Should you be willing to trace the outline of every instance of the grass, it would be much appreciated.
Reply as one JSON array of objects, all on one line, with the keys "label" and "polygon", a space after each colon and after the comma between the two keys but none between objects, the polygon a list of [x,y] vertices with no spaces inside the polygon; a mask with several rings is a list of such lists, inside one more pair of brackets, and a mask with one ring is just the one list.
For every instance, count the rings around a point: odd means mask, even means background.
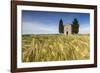
[{"label": "grass", "polygon": [[70,35],[66,36],[62,34],[62,35],[53,34],[51,35],[22,35],[22,61],[25,62],[39,62],[44,61],[42,62],[47,61],[54,61],[69,60],[82,60],[89,59],[89,51],[90,45],[89,47],[90,42],[89,35]]}]

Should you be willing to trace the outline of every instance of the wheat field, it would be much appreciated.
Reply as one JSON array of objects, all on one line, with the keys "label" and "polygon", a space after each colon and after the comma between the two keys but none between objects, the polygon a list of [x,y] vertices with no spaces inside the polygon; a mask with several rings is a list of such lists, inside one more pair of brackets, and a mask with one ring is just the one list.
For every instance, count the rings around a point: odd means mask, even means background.
[{"label": "wheat field", "polygon": [[71,60],[82,60],[89,59],[90,57],[89,53],[91,52],[89,52],[90,46],[89,47],[90,43],[89,35],[70,35],[66,36],[62,34],[63,35],[59,34],[61,35],[57,34],[53,34],[49,35],[22,35],[22,61],[25,62],[37,62],[52,61],[56,61]]}]

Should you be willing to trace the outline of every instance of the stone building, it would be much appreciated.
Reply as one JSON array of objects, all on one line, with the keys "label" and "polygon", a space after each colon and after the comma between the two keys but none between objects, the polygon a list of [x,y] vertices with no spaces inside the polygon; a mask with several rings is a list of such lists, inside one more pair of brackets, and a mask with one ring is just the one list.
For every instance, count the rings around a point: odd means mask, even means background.
[{"label": "stone building", "polygon": [[72,34],[72,25],[71,24],[68,24],[64,25],[64,33],[65,35],[69,35]]}]

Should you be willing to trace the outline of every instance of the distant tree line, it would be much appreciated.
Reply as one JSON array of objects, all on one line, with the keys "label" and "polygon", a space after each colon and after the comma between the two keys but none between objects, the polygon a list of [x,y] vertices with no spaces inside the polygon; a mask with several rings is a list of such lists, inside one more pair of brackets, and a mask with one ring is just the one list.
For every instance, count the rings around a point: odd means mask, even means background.
[{"label": "distant tree line", "polygon": [[[78,18],[74,18],[74,19],[71,26],[72,26],[72,34],[78,34],[79,30],[79,23],[77,19]],[[63,21],[64,20],[60,19],[59,24],[59,33],[64,33],[64,28]]]}]

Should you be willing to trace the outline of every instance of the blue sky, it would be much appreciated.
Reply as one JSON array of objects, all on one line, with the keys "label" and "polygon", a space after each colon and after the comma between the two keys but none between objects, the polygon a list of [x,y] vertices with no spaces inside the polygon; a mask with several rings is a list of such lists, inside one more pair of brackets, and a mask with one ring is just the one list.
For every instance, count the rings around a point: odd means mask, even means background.
[{"label": "blue sky", "polygon": [[74,18],[77,18],[79,22],[79,27],[80,25],[79,29],[79,33],[84,34],[86,34],[90,32],[90,14],[88,13],[73,13],[69,12],[71,13],[67,12],[52,12],[48,11],[50,12],[46,11],[36,11],[22,10],[22,34],[58,34],[59,32],[58,33],[59,20],[61,19],[63,20],[63,24],[65,25],[68,24],[72,24],[72,20],[73,22]]}]

